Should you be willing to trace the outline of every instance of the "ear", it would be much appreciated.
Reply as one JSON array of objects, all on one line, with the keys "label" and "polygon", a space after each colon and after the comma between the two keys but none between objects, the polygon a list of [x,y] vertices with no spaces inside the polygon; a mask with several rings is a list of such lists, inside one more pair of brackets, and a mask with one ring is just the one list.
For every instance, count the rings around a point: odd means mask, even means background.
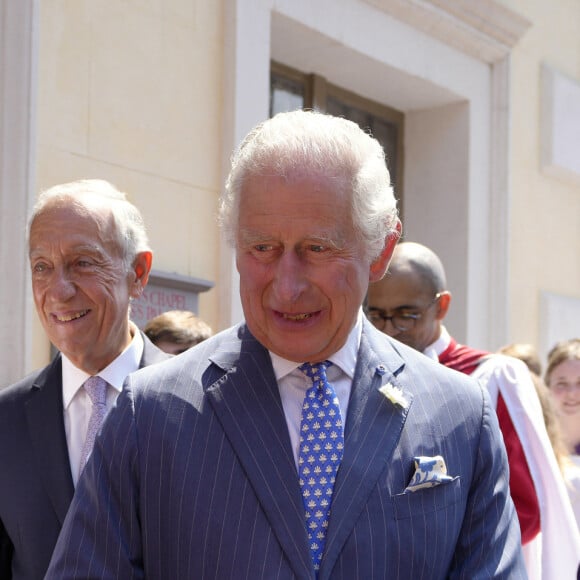
[{"label": "ear", "polygon": [[385,241],[385,245],[380,255],[371,263],[370,267],[369,282],[375,282],[381,280],[386,271],[394,250],[400,238],[402,230],[402,225],[398,218],[395,227],[395,231],[388,236]]},{"label": "ear", "polygon": [[141,295],[148,281],[149,276],[152,264],[152,252],[148,251],[144,251],[137,254],[133,264],[133,270],[135,277],[131,294],[132,297],[137,298]]},{"label": "ear", "polygon": [[450,304],[452,296],[449,291],[443,291],[440,296],[437,303],[437,307],[436,320],[443,320],[447,314]]}]

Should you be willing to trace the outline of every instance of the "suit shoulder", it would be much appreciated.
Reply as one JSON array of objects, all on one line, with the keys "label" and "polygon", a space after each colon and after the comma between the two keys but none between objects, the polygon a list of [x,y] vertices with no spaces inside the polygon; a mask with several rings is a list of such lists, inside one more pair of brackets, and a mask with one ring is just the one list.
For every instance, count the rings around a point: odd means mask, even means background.
[{"label": "suit shoulder", "polygon": [[398,381],[412,383],[414,394],[418,395],[424,393],[437,396],[441,401],[455,399],[459,401],[467,399],[471,399],[474,404],[481,405],[486,395],[485,390],[480,382],[469,375],[451,369],[402,343],[391,339],[392,346],[399,354],[405,363],[397,376]]},{"label": "suit shoulder", "polygon": [[37,395],[41,393],[41,389],[48,389],[55,390],[60,388],[60,383],[52,381],[45,381],[45,377],[47,370],[50,366],[35,371],[13,384],[0,390],[0,439],[10,445],[14,445],[14,438],[17,437],[26,424],[26,410],[29,404]]},{"label": "suit shoulder", "polygon": [[27,396],[31,390],[37,383],[39,379],[49,367],[45,367],[34,371],[27,376],[12,384],[0,389],[0,406],[4,406],[4,405]]},{"label": "suit shoulder", "polygon": [[228,353],[235,358],[239,355],[240,345],[237,328],[233,327],[213,336],[178,355],[142,368],[130,375],[130,384],[132,389],[141,390],[145,389],[160,390],[166,392],[176,385],[189,384],[200,380],[205,371],[224,353]]}]

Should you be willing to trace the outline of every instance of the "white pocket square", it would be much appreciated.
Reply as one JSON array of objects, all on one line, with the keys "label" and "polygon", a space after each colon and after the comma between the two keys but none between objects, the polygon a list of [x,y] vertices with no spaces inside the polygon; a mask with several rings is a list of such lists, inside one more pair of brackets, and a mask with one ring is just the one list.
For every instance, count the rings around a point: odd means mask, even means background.
[{"label": "white pocket square", "polygon": [[414,457],[415,467],[415,472],[409,484],[405,490],[405,493],[410,492],[414,492],[423,488],[435,486],[452,481],[454,478],[448,475],[446,465],[442,456],[436,456],[432,457],[424,456]]}]

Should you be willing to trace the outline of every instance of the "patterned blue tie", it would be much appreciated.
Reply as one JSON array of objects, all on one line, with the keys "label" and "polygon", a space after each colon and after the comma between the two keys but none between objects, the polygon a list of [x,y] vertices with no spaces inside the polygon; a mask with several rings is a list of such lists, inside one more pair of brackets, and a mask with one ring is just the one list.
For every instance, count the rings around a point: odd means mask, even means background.
[{"label": "patterned blue tie", "polygon": [[300,442],[298,466],[299,478],[305,509],[306,523],[314,569],[319,570],[324,549],[335,478],[342,459],[344,444],[343,427],[340,409],[335,391],[327,381],[326,368],[333,363],[327,361],[315,364],[305,363],[298,368],[313,381],[313,386],[308,389],[303,402],[300,432]]}]

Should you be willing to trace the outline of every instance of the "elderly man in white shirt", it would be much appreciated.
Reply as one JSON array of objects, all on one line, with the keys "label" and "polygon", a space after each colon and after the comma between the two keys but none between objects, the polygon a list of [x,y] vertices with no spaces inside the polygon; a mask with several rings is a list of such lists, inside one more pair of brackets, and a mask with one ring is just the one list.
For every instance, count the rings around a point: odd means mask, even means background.
[{"label": "elderly man in white shirt", "polygon": [[37,313],[47,335],[59,352],[47,366],[0,392],[0,561],[0,578],[37,579],[44,576],[80,474],[92,449],[94,437],[121,390],[125,376],[140,368],[169,357],[148,340],[129,319],[130,301],[140,295],[148,280],[152,257],[143,220],[137,208],[127,201],[126,196],[109,183],[98,180],[84,180],[53,187],[40,194],[29,221],[29,253],[33,294]]}]

